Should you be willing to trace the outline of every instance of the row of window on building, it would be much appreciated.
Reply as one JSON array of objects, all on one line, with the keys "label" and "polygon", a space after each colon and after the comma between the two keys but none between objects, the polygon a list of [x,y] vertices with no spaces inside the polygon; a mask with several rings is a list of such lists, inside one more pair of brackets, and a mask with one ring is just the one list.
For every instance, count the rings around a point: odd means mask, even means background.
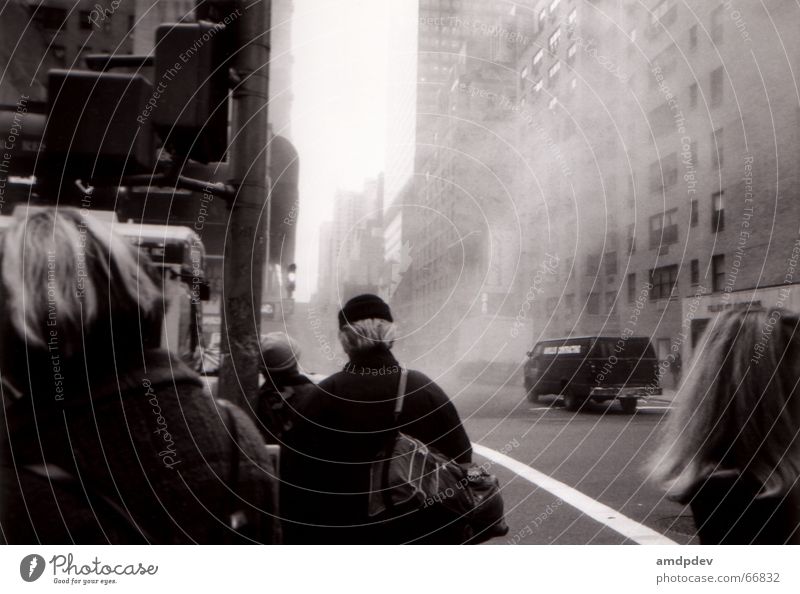
[{"label": "row of window on building", "polygon": [[[679,294],[679,281],[680,267],[677,263],[649,270],[647,279],[651,287],[646,293],[650,301],[664,300],[674,298]],[[604,292],[592,291],[586,294],[586,313],[590,315],[610,315],[616,313],[616,306],[620,298],[619,292],[611,290]],[[727,273],[724,253],[712,256],[707,277],[709,281],[707,288],[714,292],[719,292],[725,290],[725,281]],[[626,280],[626,295],[628,304],[633,304],[642,293],[643,286],[639,286],[637,273],[629,273]],[[701,276],[700,263],[698,259],[690,259],[689,264],[689,283],[692,288],[699,288]],[[577,314],[575,293],[565,293],[562,297],[562,311],[568,315]],[[559,304],[559,297],[550,297],[547,301],[547,311],[555,311]]]}]

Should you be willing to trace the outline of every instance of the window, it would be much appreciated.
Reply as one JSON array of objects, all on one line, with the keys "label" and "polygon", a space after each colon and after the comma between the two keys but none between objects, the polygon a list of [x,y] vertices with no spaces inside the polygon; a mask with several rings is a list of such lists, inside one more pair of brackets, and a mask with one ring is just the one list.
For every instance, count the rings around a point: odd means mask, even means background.
[{"label": "window", "polygon": [[551,35],[548,40],[548,48],[551,53],[555,53],[558,47],[561,35],[561,29],[557,28]]},{"label": "window", "polygon": [[711,36],[713,43],[718,44],[723,42],[724,38],[724,5],[720,5],[711,12]]},{"label": "window", "polygon": [[710,80],[711,92],[711,107],[718,107],[722,105],[724,98],[724,77],[723,68],[720,67],[711,72]]},{"label": "window", "polygon": [[567,21],[568,25],[573,25],[576,23],[577,15],[577,9],[573,8],[570,12],[568,16]]},{"label": "window", "polygon": [[627,277],[627,295],[629,303],[634,303],[636,296],[636,273],[630,273]]},{"label": "window", "polygon": [[713,132],[711,138],[712,162],[714,169],[721,169],[724,164],[724,153],[722,141],[723,139],[723,129],[719,128]]},{"label": "window", "polygon": [[696,259],[692,259],[690,263],[690,280],[691,286],[697,286],[699,283],[699,261]]},{"label": "window", "polygon": [[725,274],[725,256],[722,254],[712,256],[712,291],[717,292],[722,291],[724,284]]},{"label": "window", "polygon": [[615,305],[616,293],[613,291],[608,291],[605,295],[605,302],[606,312],[609,314],[613,314],[615,311]]},{"label": "window", "polygon": [[558,100],[556,96],[552,97],[551,98],[548,104],[548,109],[553,110],[554,110],[557,105],[558,105]]},{"label": "window", "polygon": [[650,271],[650,282],[652,286],[652,290],[650,296],[651,300],[664,299],[670,298],[673,292],[677,290],[678,282],[678,265],[671,265],[654,269]]},{"label": "window", "polygon": [[548,72],[549,82],[552,84],[557,79],[560,68],[560,62],[556,61],[549,69]]},{"label": "window", "polygon": [[549,7],[549,13],[552,14],[560,4],[561,0],[552,0]]},{"label": "window", "polygon": [[535,54],[533,58],[533,65],[534,67],[538,65],[541,61],[543,57],[543,50],[541,47]]},{"label": "window", "polygon": [[712,232],[718,232],[724,229],[724,191],[714,192],[712,196]]},{"label": "window", "polygon": [[91,12],[83,10],[79,12],[79,28],[82,30],[90,30],[93,28],[91,19]]},{"label": "window", "polygon": [[574,44],[570,45],[567,51],[567,60],[570,65],[574,64],[576,53],[577,55],[577,43],[572,43]]},{"label": "window", "polygon": [[631,254],[635,253],[636,249],[635,238],[635,224],[630,224],[628,227],[628,253]]},{"label": "window", "polygon": [[677,243],[678,239],[678,227],[677,223],[678,209],[675,208],[658,215],[650,217],[650,248],[653,249]]},{"label": "window", "polygon": [[540,29],[542,28],[547,16],[547,12],[546,9],[542,9],[539,13],[538,20]]},{"label": "window", "polygon": [[[44,29],[53,30],[57,30],[63,27],[67,17],[67,10],[63,8],[39,5],[33,17],[36,23]],[[36,5],[30,5],[29,9],[33,12],[36,9]]]},{"label": "window", "polygon": [[698,40],[698,32],[697,25],[693,25],[689,30],[689,46],[690,50],[694,50],[697,48]]},{"label": "window", "polygon": [[537,93],[541,91],[543,87],[543,83],[542,79],[538,79],[534,84],[533,88],[534,92],[538,92]]},{"label": "window", "polygon": [[520,73],[520,79],[524,79],[523,80],[527,78],[529,71],[527,66],[525,66]]},{"label": "window", "polygon": [[697,106],[698,100],[698,86],[696,83],[692,83],[689,87],[690,108],[694,110]]},{"label": "window", "polygon": [[570,83],[569,87],[572,91],[576,90],[577,86],[577,79],[578,78],[574,77],[570,80]]},{"label": "window", "polygon": [[595,254],[588,254],[586,261],[586,276],[594,276],[598,272],[600,261],[599,255]]},{"label": "window", "polygon": [[604,259],[605,261],[605,273],[609,276],[616,275],[618,270],[617,267],[617,255],[616,251],[612,252],[607,252]]},{"label": "window", "polygon": [[629,31],[628,35],[630,40],[632,44],[635,44],[637,39],[637,31],[635,27]]},{"label": "window", "polygon": [[575,295],[571,293],[564,296],[564,303],[567,314],[575,314]]},{"label": "window", "polygon": [[699,209],[698,200],[695,199],[691,200],[690,225],[692,227],[696,227],[698,224],[699,213]]},{"label": "window", "polygon": [[600,315],[600,297],[599,293],[594,292],[588,294],[587,299],[587,313],[593,315]]},{"label": "window", "polygon": [[678,177],[678,164],[677,153],[671,153],[660,160],[650,165],[650,174],[649,183],[651,193],[659,193],[666,189],[671,187],[677,183]]}]

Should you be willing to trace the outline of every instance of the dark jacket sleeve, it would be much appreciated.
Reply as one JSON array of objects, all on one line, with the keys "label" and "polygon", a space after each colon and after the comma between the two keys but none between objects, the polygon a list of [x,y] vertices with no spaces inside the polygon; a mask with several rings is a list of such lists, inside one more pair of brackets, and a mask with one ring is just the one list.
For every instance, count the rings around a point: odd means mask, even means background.
[{"label": "dark jacket sleeve", "polygon": [[417,426],[422,435],[415,435],[420,439],[432,447],[459,463],[470,463],[472,459],[472,452],[471,443],[455,407],[443,390],[432,380],[420,372],[411,372],[409,376],[409,388],[422,390],[427,399],[427,410],[424,417],[420,419]]}]

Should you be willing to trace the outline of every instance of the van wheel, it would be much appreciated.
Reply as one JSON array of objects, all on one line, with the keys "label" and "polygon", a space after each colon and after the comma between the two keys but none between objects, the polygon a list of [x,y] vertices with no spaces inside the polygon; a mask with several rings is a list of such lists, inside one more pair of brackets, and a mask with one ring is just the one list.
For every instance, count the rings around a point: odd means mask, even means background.
[{"label": "van wheel", "polygon": [[584,401],[577,396],[572,390],[567,389],[563,394],[564,402],[564,406],[567,411],[574,412],[578,411],[584,406]]},{"label": "van wheel", "polygon": [[619,400],[620,402],[623,413],[628,414],[634,414],[637,409],[637,398],[624,398]]},{"label": "van wheel", "polygon": [[540,399],[540,394],[536,391],[532,389],[527,391],[527,398],[530,403],[535,403],[533,404],[539,403]]}]

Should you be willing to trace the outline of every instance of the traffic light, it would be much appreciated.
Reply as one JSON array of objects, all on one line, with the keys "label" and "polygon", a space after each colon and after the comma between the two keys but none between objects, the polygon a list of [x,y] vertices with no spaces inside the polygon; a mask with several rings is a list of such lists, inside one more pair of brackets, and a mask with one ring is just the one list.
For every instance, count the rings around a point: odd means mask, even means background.
[{"label": "traffic light", "polygon": [[296,272],[297,268],[296,264],[292,263],[287,268],[287,281],[286,285],[287,293],[287,297],[291,299],[296,288]]},{"label": "traffic light", "polygon": [[68,173],[67,177],[87,179],[94,177],[112,178],[119,176],[153,172],[155,164],[155,152],[151,129],[147,122],[148,110],[152,103],[153,87],[144,77],[137,75],[69,70],[51,70],[49,74],[48,93],[49,113],[45,135],[46,151],[49,163],[58,168],[54,173],[59,176]]},{"label": "traffic light", "polygon": [[159,100],[153,114],[153,123],[167,150],[176,155],[189,157],[202,163],[223,161],[227,147],[229,76],[227,63],[231,53],[230,32],[222,25],[203,21],[197,23],[175,24],[161,24],[156,31],[155,70],[154,84]]},{"label": "traffic light", "polygon": [[0,177],[9,175],[24,177],[32,175],[41,147],[46,118],[45,113],[35,113],[32,108],[25,103],[21,102],[16,105],[0,105],[0,164]]}]

